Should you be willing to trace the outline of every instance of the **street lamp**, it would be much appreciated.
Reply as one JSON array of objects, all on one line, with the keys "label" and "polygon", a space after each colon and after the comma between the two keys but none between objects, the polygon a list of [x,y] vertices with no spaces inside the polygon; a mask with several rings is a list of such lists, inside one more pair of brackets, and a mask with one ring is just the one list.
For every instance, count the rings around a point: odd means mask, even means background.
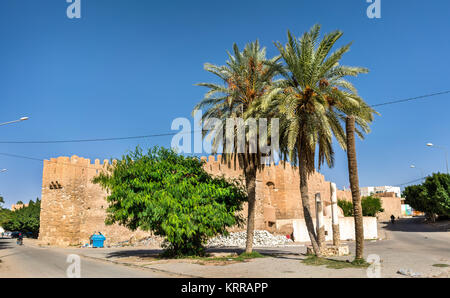
[{"label": "street lamp", "polygon": [[29,117],[22,117],[19,119],[7,122],[1,123],[0,122],[0,126],[1,126],[14,123],[25,121],[29,119]]},{"label": "street lamp", "polygon": [[0,173],[6,172],[8,170],[6,169],[2,169],[1,168]]},{"label": "street lamp", "polygon": [[420,170],[421,174],[421,179],[422,181],[425,177],[424,178],[424,173],[422,169],[420,168],[418,168],[414,165],[412,165],[409,167],[414,169],[415,168],[419,170]]},{"label": "street lamp", "polygon": [[426,145],[431,148],[432,147],[433,147],[441,149],[445,152],[446,160],[446,164],[447,174],[449,174],[448,161],[448,153],[447,148],[440,146],[435,145],[432,143],[427,143]]}]

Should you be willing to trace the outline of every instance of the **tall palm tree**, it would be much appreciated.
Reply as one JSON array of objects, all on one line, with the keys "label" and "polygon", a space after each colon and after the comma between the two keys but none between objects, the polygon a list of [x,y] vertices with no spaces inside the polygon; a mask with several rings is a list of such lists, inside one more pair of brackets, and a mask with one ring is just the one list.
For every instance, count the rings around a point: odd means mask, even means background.
[{"label": "tall palm tree", "polygon": [[264,99],[260,110],[276,114],[280,119],[280,151],[283,159],[298,165],[300,180],[300,191],[305,221],[315,255],[321,255],[319,239],[314,229],[309,198],[308,177],[316,170],[315,157],[317,152],[319,168],[326,162],[329,167],[334,166],[334,153],[332,145],[332,139],[333,135],[343,149],[347,149],[346,140],[346,135],[342,125],[348,115],[357,115],[356,121],[360,128],[355,130],[360,137],[369,132],[369,124],[373,119],[373,112],[357,94],[356,89],[345,77],[369,72],[366,68],[346,66],[338,64],[342,57],[350,48],[350,44],[344,46],[331,53],[331,49],[343,34],[340,30],[325,35],[323,39],[319,40],[320,26],[316,25],[299,39],[288,32],[288,43],[284,46],[279,43],[275,43],[286,65],[286,69],[283,73],[284,79],[278,85],[278,93],[277,97]]},{"label": "tall palm tree", "polygon": [[[233,47],[233,54],[228,53],[229,59],[224,66],[218,66],[206,63],[204,69],[220,78],[221,83],[217,84],[209,83],[201,83],[197,85],[209,88],[204,98],[193,110],[206,109],[201,119],[206,123],[213,118],[220,119],[222,132],[227,120],[240,118],[246,120],[253,115],[248,112],[253,105],[257,105],[263,99],[269,99],[275,94],[272,90],[274,78],[281,72],[282,67],[279,56],[271,59],[266,59],[266,49],[261,47],[258,41],[246,45],[242,53],[235,43]],[[231,161],[237,162],[243,170],[248,197],[248,207],[246,253],[252,253],[256,205],[256,178],[257,172],[263,165],[261,161],[262,154],[258,147],[256,151],[250,149],[249,139],[255,132],[245,128],[245,150],[238,152],[235,145],[233,151],[224,152],[226,136],[213,132],[213,154],[217,153],[221,148],[223,161],[231,165]],[[242,127],[234,124],[232,128],[236,133],[234,139]],[[203,137],[209,136],[212,130],[204,130]]]},{"label": "tall palm tree", "polygon": [[357,167],[357,163],[355,143],[354,133],[355,127],[355,116],[350,116],[346,118],[347,147],[348,164],[349,178],[351,189],[353,205],[353,211],[355,223],[355,238],[356,242],[355,255],[355,260],[363,260],[364,237],[363,222],[363,217],[360,193],[359,186],[359,181]]}]

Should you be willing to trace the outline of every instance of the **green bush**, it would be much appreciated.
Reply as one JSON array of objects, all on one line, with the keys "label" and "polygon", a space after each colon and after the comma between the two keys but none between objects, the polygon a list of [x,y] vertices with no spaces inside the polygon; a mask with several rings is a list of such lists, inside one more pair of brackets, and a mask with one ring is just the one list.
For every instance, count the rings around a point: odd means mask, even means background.
[{"label": "green bush", "polygon": [[382,207],[382,203],[381,199],[376,197],[369,196],[367,197],[363,197],[361,202],[362,208],[363,216],[369,216],[373,217],[377,215],[377,213],[385,211]]},{"label": "green bush", "polygon": [[[370,217],[376,216],[376,214],[383,211],[381,199],[376,197],[369,196],[367,197],[362,197],[361,201],[363,216],[372,216]],[[343,200],[338,200],[338,206],[343,210],[344,216],[349,217],[349,216],[353,216],[353,203],[349,201]]]},{"label": "green bush", "polygon": [[243,222],[242,218],[237,215],[238,211],[242,210],[242,204],[247,198],[244,190],[237,182],[229,181],[223,178],[212,177],[203,168],[203,162],[196,158],[184,157],[168,149],[155,147],[145,154],[138,148],[115,163],[93,180],[109,191],[106,224],[118,223],[133,230],[139,229],[152,231],[156,234],[165,238],[165,255],[173,257],[204,254],[204,245],[208,238],[220,234],[226,234],[227,228]]},{"label": "green bush", "polygon": [[345,217],[353,216],[353,206],[352,202],[344,200],[340,200],[339,198],[338,203],[338,205],[343,211]]}]

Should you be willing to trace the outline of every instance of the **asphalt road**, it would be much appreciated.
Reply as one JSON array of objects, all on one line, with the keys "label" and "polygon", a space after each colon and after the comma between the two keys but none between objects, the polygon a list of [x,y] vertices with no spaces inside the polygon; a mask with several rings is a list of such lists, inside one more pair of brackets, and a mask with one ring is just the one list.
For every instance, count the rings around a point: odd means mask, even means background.
[{"label": "asphalt road", "polygon": [[[75,263],[66,262],[69,254],[64,253],[54,249],[48,248],[42,248],[27,246],[25,241],[25,245],[21,246],[17,245],[14,239],[0,239],[0,277],[19,278],[45,278],[49,277],[56,278],[62,278],[67,277],[66,271],[70,265],[73,269]],[[162,277],[173,277],[161,272],[155,272],[151,270],[136,268],[88,259],[81,256],[80,261],[80,274],[82,278],[93,278],[97,277],[112,278],[139,278]]]},{"label": "asphalt road", "polygon": [[[113,248],[109,249],[55,248],[42,248],[35,246],[27,245],[27,238],[24,246],[18,247],[13,239],[0,239],[0,277],[67,277],[66,270],[71,264],[67,262],[67,256],[71,254],[81,255],[81,277],[179,277],[189,275],[205,277],[255,277],[259,278],[266,277],[366,277],[366,270],[356,269],[328,269],[323,266],[308,266],[299,262],[302,257],[299,253],[305,253],[306,247],[262,248],[255,249],[262,253],[271,254],[280,254],[280,256],[264,258],[242,263],[223,266],[204,266],[182,262],[165,262],[158,264],[154,264],[148,269],[141,269],[92,259],[90,258],[109,259],[113,256],[121,256],[125,258],[131,256],[139,256],[146,252],[145,248]],[[381,277],[403,277],[397,273],[401,269],[407,269],[419,273],[424,277],[440,276],[449,278],[450,268],[439,268],[432,265],[439,264],[445,264],[450,265],[450,232],[448,227],[441,229],[422,223],[423,219],[419,218],[401,219],[395,224],[381,224],[379,232],[387,236],[387,240],[377,241],[365,241],[365,257],[374,254],[379,256],[381,260]],[[354,242],[348,243],[352,252],[354,251]],[[218,250],[225,252],[232,252],[234,248]]]}]

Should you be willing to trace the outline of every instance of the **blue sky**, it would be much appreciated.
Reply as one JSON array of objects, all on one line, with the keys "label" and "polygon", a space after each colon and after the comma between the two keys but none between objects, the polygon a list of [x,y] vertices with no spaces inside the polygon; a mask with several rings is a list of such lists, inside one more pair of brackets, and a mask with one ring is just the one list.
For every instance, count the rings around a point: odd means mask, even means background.
[{"label": "blue sky", "polygon": [[[345,33],[339,44],[355,41],[351,50],[344,58],[343,63],[368,67],[371,72],[354,80],[361,96],[371,104],[449,90],[450,6],[449,1],[382,0],[382,19],[369,19],[366,15],[366,0],[333,1],[329,0],[301,1],[160,1],[128,0],[82,0],[82,19],[72,21],[66,17],[66,0],[2,0],[0,6],[0,123],[29,115],[30,121],[0,127],[0,141],[54,140],[116,137],[170,132],[171,121],[178,117],[189,117],[193,107],[202,97],[205,91],[194,83],[215,80],[202,68],[205,62],[223,65],[234,42],[241,46],[256,39],[267,47],[269,57],[277,54],[273,41],[285,42],[287,29],[299,36],[317,22],[322,24],[324,33],[338,28]],[[420,178],[420,170],[409,168],[413,162],[426,173],[445,170],[444,152],[424,146],[428,141],[450,148],[449,129],[450,94],[432,98],[378,108],[380,113],[372,127],[373,131],[364,142],[357,143],[361,186],[374,185],[395,185]],[[139,144],[145,147],[155,145],[170,146],[170,136],[151,139],[93,143],[57,144],[0,144],[0,152],[46,159],[53,157],[77,155],[92,159],[117,157]],[[8,207],[17,200],[28,201],[41,195],[42,162],[0,156],[0,168],[7,168],[8,172],[0,173],[0,195],[4,196]],[[335,168],[321,170],[328,180],[335,181],[340,188],[348,185],[346,154],[337,147]]]}]

